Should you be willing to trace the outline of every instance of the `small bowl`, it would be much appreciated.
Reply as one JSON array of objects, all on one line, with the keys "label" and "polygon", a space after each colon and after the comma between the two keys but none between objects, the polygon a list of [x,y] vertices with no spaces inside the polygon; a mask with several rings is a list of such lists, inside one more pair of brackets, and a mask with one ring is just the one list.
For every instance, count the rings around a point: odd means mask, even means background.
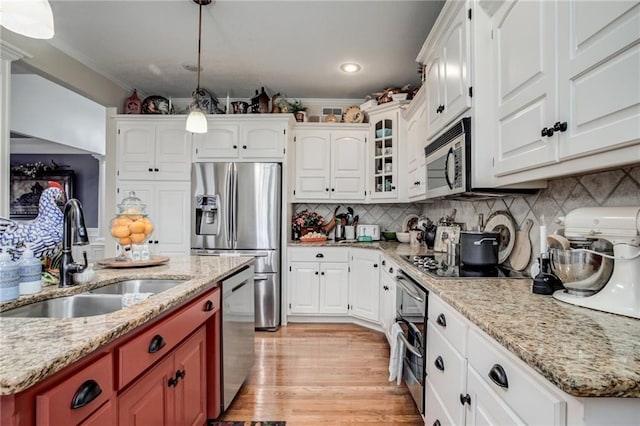
[{"label": "small bowl", "polygon": [[392,93],[391,96],[393,101],[407,100],[406,99],[407,97],[407,93]]},{"label": "small bowl", "polygon": [[573,294],[587,296],[599,291],[608,281],[613,271],[613,260],[594,253],[571,249],[567,250],[552,248],[550,252],[551,267],[554,273],[562,282],[567,291]]},{"label": "small bowl", "polygon": [[410,233],[406,232],[396,232],[396,237],[399,242],[404,243],[409,243],[410,241]]},{"label": "small bowl", "polygon": [[396,239],[396,232],[390,231],[383,231],[382,234],[385,240],[391,241],[395,241]]}]

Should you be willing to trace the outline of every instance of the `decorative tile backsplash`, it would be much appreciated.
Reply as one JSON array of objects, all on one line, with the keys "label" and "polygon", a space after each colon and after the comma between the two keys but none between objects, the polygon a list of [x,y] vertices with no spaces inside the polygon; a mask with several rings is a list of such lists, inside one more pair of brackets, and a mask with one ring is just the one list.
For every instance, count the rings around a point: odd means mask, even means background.
[{"label": "decorative tile backsplash", "polygon": [[539,252],[540,242],[539,228],[543,215],[548,232],[552,233],[559,228],[554,218],[564,215],[577,207],[602,206],[640,206],[640,165],[634,167],[622,168],[596,173],[550,180],[547,188],[534,195],[498,198],[486,201],[465,201],[443,200],[421,204],[411,203],[385,204],[295,204],[294,209],[295,213],[307,209],[318,213],[327,219],[332,218],[335,207],[339,207],[339,212],[346,212],[347,205],[351,206],[359,217],[359,224],[379,224],[382,230],[399,231],[403,220],[409,214],[422,214],[435,221],[449,214],[452,209],[456,208],[456,222],[466,223],[467,229],[476,225],[478,221],[478,214],[483,212],[485,220],[495,211],[508,211],[514,219],[518,230],[528,217],[534,222],[530,235],[533,249],[531,263]]}]

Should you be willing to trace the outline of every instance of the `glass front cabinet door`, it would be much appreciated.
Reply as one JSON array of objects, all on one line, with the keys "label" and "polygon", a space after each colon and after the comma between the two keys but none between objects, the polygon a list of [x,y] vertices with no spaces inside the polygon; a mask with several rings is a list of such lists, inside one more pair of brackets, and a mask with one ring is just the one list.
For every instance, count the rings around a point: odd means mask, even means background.
[{"label": "glass front cabinet door", "polygon": [[371,113],[371,122],[373,122],[371,139],[374,143],[370,145],[372,150],[370,157],[372,160],[370,175],[371,177],[370,182],[372,186],[370,189],[371,199],[382,199],[397,198],[397,182],[398,170],[397,151],[398,113],[396,108],[394,110],[379,114]]}]

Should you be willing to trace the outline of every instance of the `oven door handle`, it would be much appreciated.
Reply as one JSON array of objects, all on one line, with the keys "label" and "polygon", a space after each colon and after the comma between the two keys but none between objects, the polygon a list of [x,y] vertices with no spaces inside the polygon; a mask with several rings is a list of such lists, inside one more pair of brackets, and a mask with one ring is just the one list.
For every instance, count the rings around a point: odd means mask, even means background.
[{"label": "oven door handle", "polygon": [[401,276],[397,276],[396,279],[398,285],[413,299],[421,303],[424,303],[424,299],[420,297],[418,293],[414,291],[401,281],[405,281],[405,278]]},{"label": "oven door handle", "polygon": [[397,335],[402,341],[407,349],[413,354],[420,359],[424,358],[423,357],[423,356],[420,352],[415,346],[411,345],[407,338],[404,336],[405,335],[401,333]]}]

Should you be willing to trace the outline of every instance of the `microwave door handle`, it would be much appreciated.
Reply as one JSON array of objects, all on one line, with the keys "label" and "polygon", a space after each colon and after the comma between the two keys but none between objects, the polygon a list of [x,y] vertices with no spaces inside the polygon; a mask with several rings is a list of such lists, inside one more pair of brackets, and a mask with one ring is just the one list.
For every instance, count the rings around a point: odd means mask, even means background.
[{"label": "microwave door handle", "polygon": [[[449,175],[449,160],[450,156],[454,156],[454,168],[455,166],[455,158],[453,148],[452,149],[451,147],[447,153],[445,161],[445,169],[444,171],[446,182],[450,189],[453,189],[453,182],[450,180]],[[455,180],[455,175],[454,178]]]},{"label": "microwave door handle", "polygon": [[398,276],[397,278],[396,276],[397,283],[411,298],[423,304],[424,300],[424,299],[419,296],[416,292],[411,289],[405,284],[401,281],[406,280],[402,277]]}]

